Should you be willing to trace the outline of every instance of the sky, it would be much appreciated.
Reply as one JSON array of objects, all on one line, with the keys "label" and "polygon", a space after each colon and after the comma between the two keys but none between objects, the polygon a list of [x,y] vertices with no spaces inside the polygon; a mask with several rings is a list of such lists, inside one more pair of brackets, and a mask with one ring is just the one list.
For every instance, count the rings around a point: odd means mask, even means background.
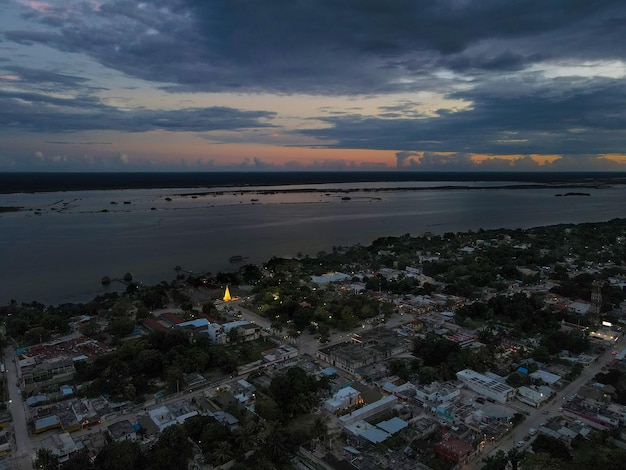
[{"label": "sky", "polygon": [[0,0],[0,171],[181,171],[252,170],[545,171],[626,171],[626,2],[620,0],[155,0],[144,2],[121,0]]}]

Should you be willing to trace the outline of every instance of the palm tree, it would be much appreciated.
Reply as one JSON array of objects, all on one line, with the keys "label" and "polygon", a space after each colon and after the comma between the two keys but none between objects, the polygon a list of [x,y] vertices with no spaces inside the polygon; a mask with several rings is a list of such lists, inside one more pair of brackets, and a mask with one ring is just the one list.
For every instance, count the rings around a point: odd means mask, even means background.
[{"label": "palm tree", "polygon": [[280,335],[282,331],[284,326],[281,321],[279,317],[276,317],[271,323],[270,327],[275,333],[276,334]]},{"label": "palm tree", "polygon": [[59,461],[58,456],[54,455],[49,449],[43,448],[37,451],[34,467],[38,469],[49,470],[57,470],[59,467]]},{"label": "palm tree", "polygon": [[266,451],[269,458],[274,462],[278,463],[283,462],[288,454],[288,446],[287,437],[283,430],[275,429],[267,438],[265,443],[266,447]]},{"label": "palm tree", "polygon": [[512,470],[517,470],[518,468],[519,463],[523,458],[525,454],[524,452],[520,452],[517,448],[513,448],[508,451],[506,455],[511,464],[512,468]]},{"label": "palm tree", "polygon": [[225,441],[219,441],[211,453],[212,458],[216,464],[220,465],[224,463],[229,462],[233,457],[233,452],[232,447],[230,443]]},{"label": "palm tree", "polygon": [[255,434],[247,432],[246,428],[242,428],[234,433],[234,438],[238,448],[244,451],[250,450],[254,446],[255,440]]}]

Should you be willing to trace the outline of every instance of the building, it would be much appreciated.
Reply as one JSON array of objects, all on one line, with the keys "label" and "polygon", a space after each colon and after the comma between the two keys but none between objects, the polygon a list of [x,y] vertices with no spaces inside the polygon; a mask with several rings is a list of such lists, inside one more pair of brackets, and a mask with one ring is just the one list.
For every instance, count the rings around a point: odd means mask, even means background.
[{"label": "building", "polygon": [[52,454],[58,457],[60,463],[66,462],[73,454],[83,449],[85,445],[79,440],[75,442],[69,433],[65,432],[66,433],[52,434],[39,442],[39,444],[42,449],[46,449],[52,452]]},{"label": "building", "polygon": [[295,348],[291,346],[282,344],[284,345],[261,352],[264,361],[267,365],[271,365],[280,368],[292,364],[299,354],[299,351]]},{"label": "building", "polygon": [[73,378],[75,371],[74,360],[66,358],[60,358],[40,363],[33,366],[24,367],[22,370],[22,377],[23,387],[26,393],[54,384],[58,384],[69,381]]},{"label": "building", "polygon": [[546,371],[540,370],[536,370],[538,371],[533,372],[529,375],[533,380],[542,382],[551,387],[555,387],[559,382],[561,380],[561,376]]},{"label": "building", "polygon": [[107,428],[112,438],[117,442],[128,440],[133,441],[137,439],[137,431],[138,425],[134,425],[128,420],[123,420],[110,424]]},{"label": "building", "polygon": [[460,386],[455,386],[448,384],[442,384],[436,382],[425,385],[414,386],[414,392],[412,395],[416,400],[424,405],[428,405],[433,406],[438,404],[457,400],[460,396]]},{"label": "building", "polygon": [[404,337],[400,337],[394,333],[385,330],[377,331],[370,330],[360,335],[355,335],[351,342],[332,345],[324,348],[319,349],[316,353],[316,358],[325,362],[352,375],[358,376],[361,374],[360,369],[366,366],[384,361],[389,358],[410,350],[412,347],[412,341],[408,338]]},{"label": "building", "polygon": [[344,387],[336,392],[334,395],[325,402],[325,407],[329,412],[341,413],[345,412],[355,407],[355,406],[363,404],[363,399],[361,396],[360,392],[351,387]]},{"label": "building", "polygon": [[180,317],[170,312],[166,312],[160,315],[160,319],[168,323],[169,325],[174,326],[178,325],[184,322],[184,320]]},{"label": "building", "polygon": [[61,423],[59,419],[56,415],[52,415],[36,420],[34,424],[34,432],[37,434],[42,433],[49,430],[59,428],[61,427]]},{"label": "building", "polygon": [[515,395],[515,389],[503,383],[497,381],[470,369],[466,369],[456,373],[457,378],[469,389],[488,398],[503,404],[512,399]]},{"label": "building", "polygon": [[142,322],[143,326],[150,332],[162,332],[166,331],[170,328],[161,322],[153,318],[146,318],[142,320]]},{"label": "building", "polygon": [[441,458],[458,464],[467,460],[473,452],[472,446],[464,440],[452,437],[447,433],[442,440],[435,445],[435,451]]},{"label": "building", "polygon": [[533,387],[522,386],[518,388],[518,400],[536,408],[540,407],[543,404],[552,396],[553,391],[547,386]]},{"label": "building", "polygon": [[147,412],[151,420],[158,428],[160,432],[169,426],[176,424],[182,424],[187,419],[198,414],[198,412],[190,407],[186,400],[180,400]]},{"label": "building", "polygon": [[361,420],[364,420],[376,414],[393,408],[397,402],[397,397],[390,395],[384,397],[377,401],[367,405],[339,418],[339,420],[344,427]]}]

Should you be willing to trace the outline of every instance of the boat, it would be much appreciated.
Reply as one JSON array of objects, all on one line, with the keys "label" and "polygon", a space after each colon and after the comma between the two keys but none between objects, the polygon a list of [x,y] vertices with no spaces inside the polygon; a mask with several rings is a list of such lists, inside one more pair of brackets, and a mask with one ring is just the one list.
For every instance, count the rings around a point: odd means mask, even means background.
[{"label": "boat", "polygon": [[239,255],[234,255],[230,257],[229,260],[232,263],[241,262],[249,258],[247,256]]}]

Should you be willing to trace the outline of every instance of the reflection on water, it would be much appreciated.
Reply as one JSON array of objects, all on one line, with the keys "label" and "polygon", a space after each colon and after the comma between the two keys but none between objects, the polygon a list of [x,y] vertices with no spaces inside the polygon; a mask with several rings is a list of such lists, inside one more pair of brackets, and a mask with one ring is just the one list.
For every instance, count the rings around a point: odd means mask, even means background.
[{"label": "reflection on water", "polygon": [[[603,221],[625,216],[626,193],[623,187],[586,190],[592,197],[555,197],[555,189],[472,189],[371,191],[384,186],[380,183],[361,185],[320,185],[321,191],[292,191],[295,187],[275,188],[263,187],[261,192],[250,192],[253,188],[230,188],[195,193],[189,190],[122,190],[0,195],[0,206],[22,206],[25,210],[0,214],[0,302],[37,300],[47,303],[88,300],[105,289],[100,283],[102,276],[120,277],[129,270],[136,280],[150,284],[173,279],[177,264],[195,272],[235,269],[228,257],[237,254],[248,256],[248,262],[261,263],[273,256],[291,256],[299,252],[313,256],[336,245],[368,244],[377,237],[391,235],[453,232],[497,228],[525,228],[542,225]],[[393,183],[398,187],[407,187],[408,183]]]}]

